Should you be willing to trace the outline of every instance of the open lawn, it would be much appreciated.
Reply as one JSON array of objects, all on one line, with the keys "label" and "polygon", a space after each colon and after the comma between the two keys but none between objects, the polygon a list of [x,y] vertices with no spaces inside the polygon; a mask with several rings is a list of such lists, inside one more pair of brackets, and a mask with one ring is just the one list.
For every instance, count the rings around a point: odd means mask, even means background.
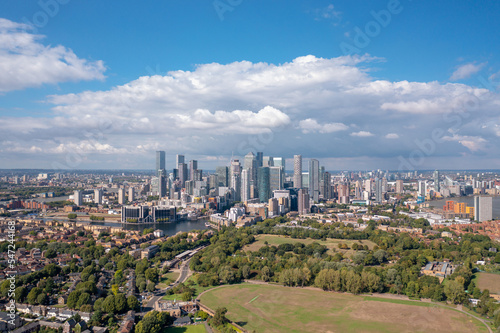
[{"label": "open lawn", "polygon": [[477,277],[476,284],[480,290],[488,289],[491,294],[500,294],[500,274],[499,274],[480,272],[481,273],[476,273]]},{"label": "open lawn", "polygon": [[267,285],[242,284],[213,289],[202,295],[201,302],[212,309],[223,306],[228,309],[227,317],[250,331],[265,332],[401,332],[487,332],[486,327],[479,321],[455,310],[430,303],[388,299],[322,291],[318,290]]},{"label": "open lawn", "polygon": [[158,286],[160,288],[165,288],[171,283],[175,282],[179,276],[180,274],[177,272],[168,272],[168,273],[163,275],[160,279],[160,283],[159,281]]},{"label": "open lawn", "polygon": [[204,324],[200,324],[196,325],[192,325],[181,327],[174,327],[168,328],[166,332],[169,333],[205,333],[206,331]]},{"label": "open lawn", "polygon": [[[202,287],[197,284],[196,275],[192,275],[194,276],[189,277],[184,284],[190,286],[190,287],[195,289],[195,292],[193,296],[196,297],[201,293],[204,291],[215,287],[211,286],[205,287]],[[173,294],[171,295],[166,295],[161,299],[168,300],[180,300],[182,296],[182,294]],[[190,283],[192,282],[193,284]]]},{"label": "open lawn", "polygon": [[373,249],[376,244],[368,240],[352,240],[336,239],[328,238],[326,241],[313,239],[309,238],[305,239],[299,239],[278,235],[273,235],[263,234],[255,236],[255,241],[251,244],[247,245],[242,249],[245,251],[256,251],[265,245],[266,240],[270,246],[272,245],[277,246],[283,244],[290,243],[288,244],[303,243],[304,245],[308,245],[316,242],[327,247],[330,253],[335,249],[336,251],[347,252],[347,250],[341,250],[338,248],[338,244],[347,244],[351,248],[354,243],[356,243],[363,246],[367,245],[369,249]]}]

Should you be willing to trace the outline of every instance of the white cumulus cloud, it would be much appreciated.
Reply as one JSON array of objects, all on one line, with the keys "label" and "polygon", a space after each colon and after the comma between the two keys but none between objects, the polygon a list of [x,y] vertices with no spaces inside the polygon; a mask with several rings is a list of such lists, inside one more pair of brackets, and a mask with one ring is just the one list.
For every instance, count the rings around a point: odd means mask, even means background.
[{"label": "white cumulus cloud", "polygon": [[29,33],[30,27],[24,24],[14,22],[0,17],[0,93],[32,87],[37,87],[43,84],[55,84],[61,82],[87,80],[104,79],[105,66],[102,61],[90,61],[80,58],[71,50],[63,46],[45,46],[40,41],[44,36]]},{"label": "white cumulus cloud", "polygon": [[487,63],[474,64],[476,63],[468,63],[458,67],[452,74],[450,78],[451,81],[455,81],[465,79],[480,71],[486,64]]}]

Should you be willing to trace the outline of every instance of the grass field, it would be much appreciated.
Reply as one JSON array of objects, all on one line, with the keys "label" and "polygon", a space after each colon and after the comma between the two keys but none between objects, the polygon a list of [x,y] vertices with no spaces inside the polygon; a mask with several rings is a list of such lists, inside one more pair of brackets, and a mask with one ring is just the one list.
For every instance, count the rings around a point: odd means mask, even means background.
[{"label": "grass field", "polygon": [[168,273],[163,275],[160,279],[160,283],[159,281],[158,286],[160,288],[165,288],[171,283],[176,281],[180,274],[181,273],[175,272],[168,272]]},{"label": "grass field", "polygon": [[228,309],[227,317],[250,331],[265,332],[388,332],[459,332],[487,332],[486,327],[479,321],[453,309],[445,308],[429,303],[361,296],[307,289],[265,285],[242,284],[214,289],[202,295],[201,302],[213,309],[224,306]]},{"label": "grass field", "polygon": [[476,273],[477,276],[476,283],[479,289],[484,290],[484,289],[488,289],[491,294],[500,294],[500,274],[499,274],[480,272],[481,273]]},{"label": "grass field", "polygon": [[[196,297],[201,293],[206,290],[213,288],[213,286],[206,287],[202,287],[197,284],[196,275],[192,275],[194,276],[189,277],[187,281],[183,284],[188,285],[196,290],[193,296]],[[171,295],[166,295],[161,299],[168,300],[180,300],[181,298],[181,294],[173,294]],[[194,283],[193,285],[189,285],[190,280]]]},{"label": "grass field", "polygon": [[205,327],[203,324],[199,324],[197,325],[191,325],[183,327],[176,327],[168,328],[166,332],[169,333],[205,333],[206,331]]},{"label": "grass field", "polygon": [[283,236],[279,235],[269,235],[265,234],[255,236],[255,241],[251,244],[247,245],[242,249],[245,251],[256,251],[265,245],[266,240],[270,246],[272,245],[277,246],[283,244],[290,243],[288,244],[303,243],[304,245],[308,245],[316,242],[327,247],[330,251],[329,250],[330,255],[334,250],[345,253],[350,251],[348,250],[340,250],[337,245],[342,243],[346,244],[351,248],[354,243],[356,243],[363,246],[367,245],[369,249],[373,249],[376,244],[368,240],[355,240],[333,239],[330,238],[325,241],[312,239],[311,238],[303,239],[297,239]]}]

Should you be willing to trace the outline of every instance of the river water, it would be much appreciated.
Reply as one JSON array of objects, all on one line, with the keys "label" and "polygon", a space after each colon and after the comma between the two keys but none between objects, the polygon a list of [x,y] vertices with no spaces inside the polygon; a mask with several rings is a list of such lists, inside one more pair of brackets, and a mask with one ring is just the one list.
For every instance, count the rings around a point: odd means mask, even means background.
[{"label": "river water", "polygon": [[[126,230],[135,230],[142,231],[147,228],[159,229],[164,231],[165,235],[170,236],[177,234],[179,232],[188,232],[194,230],[201,230],[208,229],[205,225],[206,220],[199,220],[195,221],[182,221],[175,223],[157,223],[155,224],[151,223],[145,224],[146,223],[138,224],[126,224],[111,222],[101,222],[79,221],[77,222],[84,222],[89,223],[93,225],[99,225],[117,227],[122,227]],[[60,222],[67,222],[61,219]]]}]

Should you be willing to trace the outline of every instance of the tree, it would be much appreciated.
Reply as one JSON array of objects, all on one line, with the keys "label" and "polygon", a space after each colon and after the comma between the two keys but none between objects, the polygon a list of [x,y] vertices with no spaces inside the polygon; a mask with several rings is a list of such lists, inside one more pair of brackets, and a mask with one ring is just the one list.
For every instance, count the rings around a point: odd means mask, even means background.
[{"label": "tree", "polygon": [[211,321],[211,324],[215,327],[217,327],[224,326],[228,321],[225,315],[227,312],[227,308],[223,307],[218,307],[220,308],[217,308],[213,317]]},{"label": "tree", "polygon": [[140,322],[136,325],[135,330],[136,333],[159,333],[163,331],[163,329],[173,321],[167,312],[149,311]]},{"label": "tree", "polygon": [[67,306],[71,309],[75,309],[77,305],[77,303],[80,297],[81,293],[81,291],[79,290],[75,290],[69,294],[67,301]]},{"label": "tree", "polygon": [[38,303],[38,299],[37,301],[38,295],[42,292],[41,288],[36,287],[32,289],[31,290],[27,296],[27,300],[29,304],[34,305]]},{"label": "tree", "polygon": [[41,305],[45,305],[47,303],[48,299],[48,298],[46,294],[42,292],[43,293],[40,293],[37,297],[37,303]]},{"label": "tree", "polygon": [[455,280],[451,280],[445,285],[444,292],[446,296],[452,303],[459,304],[463,303],[466,298],[466,296],[463,285]]},{"label": "tree", "polygon": [[109,297],[108,295],[104,301],[103,300],[102,306],[102,310],[106,313],[110,314],[114,314],[116,311],[115,307],[115,303],[114,298],[116,296],[111,295]]},{"label": "tree", "polygon": [[270,279],[271,275],[271,271],[269,267],[268,266],[264,266],[262,269],[261,274],[262,280],[266,282],[268,282]]},{"label": "tree", "polygon": [[127,300],[124,294],[120,293],[119,294],[115,296],[114,300],[115,304],[115,309],[117,313],[121,313],[127,310]]},{"label": "tree", "polygon": [[193,296],[193,292],[190,290],[187,291],[183,293],[182,292],[181,298],[183,301],[187,301],[191,300]]},{"label": "tree", "polygon": [[244,279],[248,279],[250,275],[250,267],[248,265],[244,265],[246,266],[243,266],[242,271],[242,275]]},{"label": "tree", "polygon": [[83,305],[90,304],[91,298],[90,294],[83,292],[78,299],[78,300],[76,304],[76,308],[80,309]]},{"label": "tree", "polygon": [[26,297],[28,293],[28,292],[26,288],[21,286],[15,289],[15,301],[19,303],[22,303]]},{"label": "tree", "polygon": [[145,270],[145,275],[146,279],[147,279],[152,282],[156,284],[157,283],[159,279],[159,275],[157,269],[155,268],[149,268]]},{"label": "tree", "polygon": [[128,309],[131,310],[138,310],[140,306],[140,304],[138,300],[135,296],[132,295],[128,297],[127,300]]},{"label": "tree", "polygon": [[155,284],[153,282],[149,282],[146,287],[146,290],[150,292],[154,292],[155,290]]},{"label": "tree", "polygon": [[68,219],[76,219],[77,218],[77,214],[73,213],[69,213],[71,214],[68,214]]}]

